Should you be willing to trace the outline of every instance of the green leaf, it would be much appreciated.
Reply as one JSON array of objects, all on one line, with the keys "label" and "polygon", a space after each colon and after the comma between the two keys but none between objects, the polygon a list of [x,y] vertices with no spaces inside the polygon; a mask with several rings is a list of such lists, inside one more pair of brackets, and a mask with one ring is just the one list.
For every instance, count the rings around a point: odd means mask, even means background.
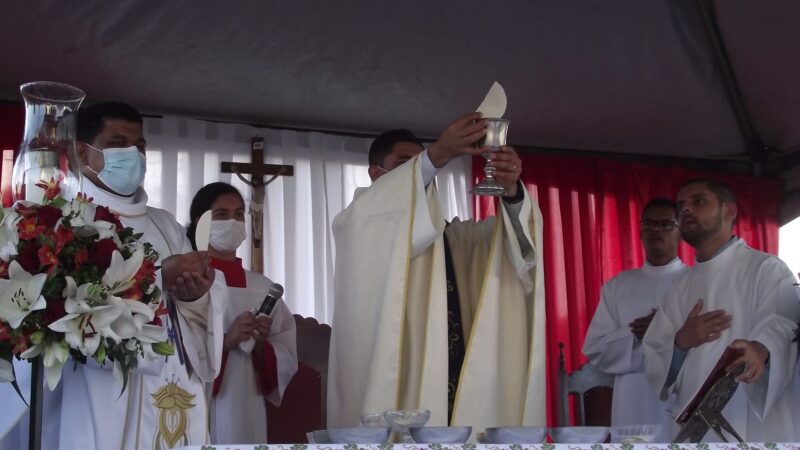
[{"label": "green leaf", "polygon": [[[290,450],[306,450],[308,446],[305,444],[295,444],[290,447]],[[258,450],[257,448],[256,450]]]},{"label": "green leaf", "polygon": [[164,342],[160,342],[152,344],[152,348],[155,353],[161,355],[165,356],[169,356],[174,355],[174,349],[171,344],[167,341],[162,341]]},{"label": "green leaf", "polygon": [[44,331],[36,331],[30,335],[30,339],[33,344],[36,345],[40,345],[43,340],[45,335]]},{"label": "green leaf", "polygon": [[67,204],[67,202],[64,198],[59,196],[49,202],[49,205],[57,208],[61,208]]},{"label": "green leaf", "polygon": [[106,350],[105,346],[103,342],[101,342],[101,343],[98,347],[93,357],[98,363],[103,364],[105,360],[106,356]]}]

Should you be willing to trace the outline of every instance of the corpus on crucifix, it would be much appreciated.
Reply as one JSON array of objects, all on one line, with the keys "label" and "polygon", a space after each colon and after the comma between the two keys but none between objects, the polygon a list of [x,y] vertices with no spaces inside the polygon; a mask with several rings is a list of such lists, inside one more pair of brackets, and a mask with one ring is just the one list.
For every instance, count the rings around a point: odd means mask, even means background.
[{"label": "corpus on crucifix", "polygon": [[[251,141],[251,163],[221,162],[221,173],[234,173],[241,180],[252,188],[253,192],[249,209],[251,217],[251,271],[263,274],[263,208],[265,192],[265,187],[279,176],[293,176],[293,165],[282,165],[264,164],[264,138],[255,136]],[[265,176],[272,177],[265,181]]]}]

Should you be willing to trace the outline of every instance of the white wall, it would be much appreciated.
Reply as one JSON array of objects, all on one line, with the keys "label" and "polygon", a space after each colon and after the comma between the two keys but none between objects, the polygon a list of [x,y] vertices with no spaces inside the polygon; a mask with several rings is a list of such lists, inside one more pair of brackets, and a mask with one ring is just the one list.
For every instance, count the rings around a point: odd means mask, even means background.
[{"label": "white wall", "polygon": [[786,262],[789,267],[797,277],[800,272],[800,216],[791,222],[780,228],[779,237],[779,257]]}]

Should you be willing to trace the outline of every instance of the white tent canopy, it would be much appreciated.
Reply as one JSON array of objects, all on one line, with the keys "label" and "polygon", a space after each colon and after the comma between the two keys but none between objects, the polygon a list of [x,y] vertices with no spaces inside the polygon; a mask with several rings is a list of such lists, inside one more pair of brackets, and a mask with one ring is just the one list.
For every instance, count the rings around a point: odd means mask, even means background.
[{"label": "white tent canopy", "polygon": [[274,126],[370,134],[403,126],[432,139],[450,119],[475,108],[493,80],[501,81],[509,97],[508,117],[512,121],[509,140],[519,147],[556,149],[700,159],[714,165],[758,175],[782,175],[788,180],[786,218],[800,215],[800,202],[790,200],[800,187],[800,90],[800,3],[790,0],[759,1],[735,0],[608,0],[466,2],[458,0],[395,2],[357,0],[344,2],[240,0],[115,1],[5,0],[0,18],[0,99],[18,100],[18,84],[39,79],[62,81],[85,89],[90,102],[121,99],[153,114],[172,114]]}]

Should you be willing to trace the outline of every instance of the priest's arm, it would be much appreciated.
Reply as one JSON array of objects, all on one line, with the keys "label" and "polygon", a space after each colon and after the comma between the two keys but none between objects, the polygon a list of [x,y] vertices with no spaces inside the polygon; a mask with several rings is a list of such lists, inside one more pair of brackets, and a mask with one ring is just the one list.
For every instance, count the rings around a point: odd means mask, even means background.
[{"label": "priest's arm", "polygon": [[681,368],[686,354],[675,346],[675,335],[684,322],[686,315],[681,309],[679,298],[681,294],[678,289],[673,289],[667,295],[661,307],[656,313],[642,341],[642,347],[646,377],[652,388],[659,396],[661,400],[666,400],[669,396],[678,372]]},{"label": "priest's arm", "polygon": [[589,326],[583,348],[583,352],[592,364],[603,372],[611,374],[624,374],[640,371],[643,366],[643,353],[640,340],[634,335],[628,325],[621,320],[616,302],[618,298],[615,289],[619,282],[616,278],[611,280],[602,288],[600,301]]},{"label": "priest's arm", "polygon": [[223,329],[224,306],[227,299],[227,288],[224,281],[224,276],[210,268],[207,254],[203,252],[192,252],[191,244],[176,223],[176,231],[171,237],[181,243],[182,254],[173,255],[163,261],[160,279],[164,293],[174,299],[181,331],[182,343],[192,369],[202,381],[212,382],[220,372],[224,334]]},{"label": "priest's arm", "polygon": [[786,389],[791,382],[797,357],[797,345],[792,340],[797,323],[800,318],[800,295],[793,275],[786,265],[778,258],[770,257],[758,269],[758,277],[755,304],[756,324],[748,338],[750,343],[745,340],[737,340],[731,345],[752,350],[759,344],[767,350],[765,370],[755,379],[746,379],[745,389],[753,412],[763,421],[772,406],[786,393]]}]

